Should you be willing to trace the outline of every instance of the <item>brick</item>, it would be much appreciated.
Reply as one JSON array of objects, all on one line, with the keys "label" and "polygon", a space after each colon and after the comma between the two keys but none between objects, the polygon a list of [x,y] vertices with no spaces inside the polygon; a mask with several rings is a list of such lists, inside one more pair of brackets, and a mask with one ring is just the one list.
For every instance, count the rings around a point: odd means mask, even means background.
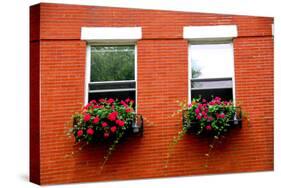
[{"label": "brick", "polygon": [[[261,17],[182,12],[87,6],[41,3],[30,8],[30,146],[30,181],[39,184],[50,184],[101,181],[179,176],[221,173],[273,170],[273,112],[274,108],[273,97],[273,40],[271,28],[273,18]],[[138,50],[138,111],[155,126],[145,126],[144,136],[140,138],[129,137],[119,145],[104,168],[103,173],[98,173],[106,149],[105,145],[87,147],[81,152],[71,157],[65,157],[69,153],[78,149],[73,143],[73,138],[68,138],[64,132],[69,128],[64,125],[69,121],[73,113],[80,110],[84,100],[84,92],[86,53],[86,42],[80,40],[80,31],[82,26],[98,27],[123,26],[141,26],[143,33],[143,39],[137,42]],[[238,26],[238,38],[233,40],[234,47],[236,100],[240,103],[243,109],[250,114],[250,128],[245,121],[242,129],[234,130],[218,148],[209,160],[209,168],[204,168],[204,155],[207,151],[209,139],[205,138],[201,139],[188,135],[176,146],[167,168],[165,166],[169,143],[181,128],[180,116],[169,116],[178,109],[176,101],[188,98],[188,42],[182,38],[183,26],[230,25],[234,24]]]}]

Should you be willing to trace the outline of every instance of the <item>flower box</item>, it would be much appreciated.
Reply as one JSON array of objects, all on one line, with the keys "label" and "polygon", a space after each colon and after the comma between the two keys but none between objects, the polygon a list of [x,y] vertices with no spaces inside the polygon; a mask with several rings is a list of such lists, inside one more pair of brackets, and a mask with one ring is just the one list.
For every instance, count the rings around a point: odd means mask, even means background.
[{"label": "flower box", "polygon": [[230,102],[226,101],[222,101],[217,97],[210,102],[195,100],[189,105],[188,109],[184,109],[182,112],[182,119],[183,127],[188,134],[204,135],[219,136],[225,132],[229,131],[232,127],[242,127],[242,113],[240,107],[236,107]]},{"label": "flower box", "polygon": [[134,112],[133,105],[134,101],[130,99],[122,100],[121,101],[112,99],[101,99],[98,101],[93,100],[83,107],[81,112],[73,115],[73,125],[70,132],[74,135],[76,142],[84,142],[88,143],[97,142],[101,142],[119,140],[124,137],[131,135],[136,135],[141,136],[143,133],[143,120],[142,115],[137,114]]}]

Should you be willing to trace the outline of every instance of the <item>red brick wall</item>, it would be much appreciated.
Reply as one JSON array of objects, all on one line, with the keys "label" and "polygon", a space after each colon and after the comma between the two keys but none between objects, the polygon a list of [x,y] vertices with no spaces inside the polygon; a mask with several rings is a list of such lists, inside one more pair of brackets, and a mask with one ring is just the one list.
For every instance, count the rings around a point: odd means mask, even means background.
[{"label": "red brick wall", "polygon": [[[153,177],[163,177],[218,173],[260,171],[273,169],[273,41],[271,27],[273,18],[210,14],[147,10],[52,4],[44,3],[31,7],[30,42],[31,55],[30,122],[30,178],[32,182],[43,184],[129,179]],[[86,53],[86,42],[80,40],[81,26],[141,26],[143,33],[143,39],[138,42],[138,112],[156,126],[145,126],[144,137],[129,138],[119,145],[100,174],[99,170],[106,147],[101,145],[87,148],[72,157],[65,156],[78,148],[73,145],[73,139],[69,139],[65,133],[65,124],[74,112],[79,110],[84,100],[84,88]],[[242,129],[235,130],[216,151],[209,160],[209,168],[204,167],[205,154],[208,149],[208,140],[185,136],[183,141],[178,144],[167,168],[164,167],[168,150],[168,144],[181,128],[180,118],[168,116],[178,109],[176,101],[186,98],[188,93],[187,56],[188,42],[182,38],[183,26],[200,25],[227,25],[233,24],[238,26],[239,37],[234,40],[235,61],[236,99],[241,103],[244,110],[250,113],[250,127],[244,125]]]}]

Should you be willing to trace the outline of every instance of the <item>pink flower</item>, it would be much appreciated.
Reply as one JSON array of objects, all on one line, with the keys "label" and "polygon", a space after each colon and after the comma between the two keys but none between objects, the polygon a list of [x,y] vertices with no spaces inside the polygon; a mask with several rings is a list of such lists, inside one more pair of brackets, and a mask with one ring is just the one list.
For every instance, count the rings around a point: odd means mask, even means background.
[{"label": "pink flower", "polygon": [[104,138],[107,139],[109,137],[109,133],[105,132],[104,134]]},{"label": "pink flower", "polygon": [[189,109],[191,106],[192,108],[192,104],[188,104]]},{"label": "pink flower", "polygon": [[125,125],[125,122],[121,120],[116,120],[116,124],[122,127],[123,126]]},{"label": "pink flower", "polygon": [[91,117],[91,115],[89,114],[85,114],[84,119],[85,122],[89,121]]},{"label": "pink flower", "polygon": [[219,114],[217,113],[216,115],[217,119],[222,118],[222,119],[225,118],[225,114],[223,113]]},{"label": "pink flower", "polygon": [[91,100],[90,103],[96,103],[96,100]]},{"label": "pink flower", "polygon": [[216,113],[216,118],[219,119],[220,118],[220,114]]},{"label": "pink flower", "polygon": [[93,120],[93,124],[97,124],[99,121],[100,120],[98,116],[96,116]]},{"label": "pink flower", "polygon": [[124,107],[128,107],[128,105],[122,100],[121,100],[120,104],[124,106]]},{"label": "pink flower", "polygon": [[100,106],[98,105],[94,105],[93,109],[94,108],[97,109],[95,108],[100,108]]},{"label": "pink flower", "polygon": [[201,115],[197,115],[196,118],[199,120],[201,120],[202,116],[201,118]]},{"label": "pink flower", "polygon": [[94,134],[94,130],[92,128],[88,128],[90,129],[87,129],[87,134],[89,135],[93,135]]},{"label": "pink flower", "polygon": [[198,115],[200,112],[199,108],[196,108],[195,111],[196,114]]},{"label": "pink flower", "polygon": [[113,112],[108,115],[108,119],[111,121],[115,121],[117,117],[118,113],[119,112],[115,111]]},{"label": "pink flower", "polygon": [[130,102],[130,98],[128,98],[124,101],[127,103],[129,103]]},{"label": "pink flower", "polygon": [[116,132],[117,127],[116,126],[112,126],[110,129],[112,133]]},{"label": "pink flower", "polygon": [[114,99],[111,98],[106,101],[110,104],[114,102]]},{"label": "pink flower", "polygon": [[220,101],[222,99],[219,97],[215,97],[215,100]]},{"label": "pink flower", "polygon": [[106,102],[105,99],[99,99],[99,102],[103,103]]},{"label": "pink flower", "polygon": [[210,121],[214,120],[213,119],[210,115],[207,119]]},{"label": "pink flower", "polygon": [[205,129],[209,131],[212,130],[212,127],[209,125],[208,125],[204,128],[207,128]]},{"label": "pink flower", "polygon": [[204,111],[202,111],[202,115],[205,116],[206,116],[206,112]]},{"label": "pink flower", "polygon": [[83,130],[79,130],[77,133],[78,138],[79,137],[83,135]]},{"label": "pink flower", "polygon": [[109,125],[105,122],[104,121],[101,125],[103,126],[101,127],[105,127]]},{"label": "pink flower", "polygon": [[206,99],[202,99],[202,102],[205,103],[207,102]]}]

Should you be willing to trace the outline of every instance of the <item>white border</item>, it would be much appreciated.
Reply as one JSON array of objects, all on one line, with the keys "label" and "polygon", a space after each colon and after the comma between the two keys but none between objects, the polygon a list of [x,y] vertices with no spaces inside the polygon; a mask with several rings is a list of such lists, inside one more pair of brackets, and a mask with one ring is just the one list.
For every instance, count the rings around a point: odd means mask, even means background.
[{"label": "white border", "polygon": [[89,42],[106,42],[104,43],[113,42],[136,42],[136,41],[141,39],[142,37],[142,28],[140,27],[81,27],[81,40],[86,40]]},{"label": "white border", "polygon": [[184,39],[193,40],[218,40],[224,40],[231,39],[238,36],[237,27],[236,25],[219,25],[215,26],[185,26],[183,29],[183,37]]},{"label": "white border", "polygon": [[[133,80],[127,80],[130,81],[135,81],[135,87],[137,87],[133,90],[135,90],[135,111],[137,114],[137,101],[138,85],[137,68],[138,64],[137,57],[137,43],[122,43],[124,42],[116,43],[111,43],[105,42],[107,43],[89,43],[87,44],[86,59],[86,68],[85,73],[86,71],[85,78],[85,84],[84,99],[84,104],[86,104],[88,103],[88,99],[89,89],[88,84],[90,83],[91,67],[91,46],[104,45],[134,45],[134,55],[135,53],[134,62],[134,72],[135,79]],[[105,81],[101,82],[98,83],[104,83],[113,82],[111,81]],[[126,82],[123,80],[121,81],[116,81],[119,82]],[[122,89],[119,89],[119,91],[122,91]],[[128,90],[127,88],[126,91]]]},{"label": "white border", "polygon": [[191,103],[191,80],[192,76],[191,67],[191,45],[202,44],[202,45],[206,44],[229,44],[231,45],[232,55],[232,68],[233,66],[232,73],[232,89],[233,99],[233,103],[236,104],[236,98],[235,75],[235,67],[234,54],[234,50],[233,41],[231,40],[227,41],[225,41],[219,42],[218,41],[211,43],[213,42],[207,42],[209,41],[197,43],[195,42],[189,42],[188,45],[188,80],[188,103]]},{"label": "white border", "polygon": [[88,102],[88,94],[89,86],[90,78],[91,62],[91,45],[87,44],[86,51],[86,58],[85,73],[85,81],[84,85],[85,83],[84,96],[84,104],[87,104]]}]

